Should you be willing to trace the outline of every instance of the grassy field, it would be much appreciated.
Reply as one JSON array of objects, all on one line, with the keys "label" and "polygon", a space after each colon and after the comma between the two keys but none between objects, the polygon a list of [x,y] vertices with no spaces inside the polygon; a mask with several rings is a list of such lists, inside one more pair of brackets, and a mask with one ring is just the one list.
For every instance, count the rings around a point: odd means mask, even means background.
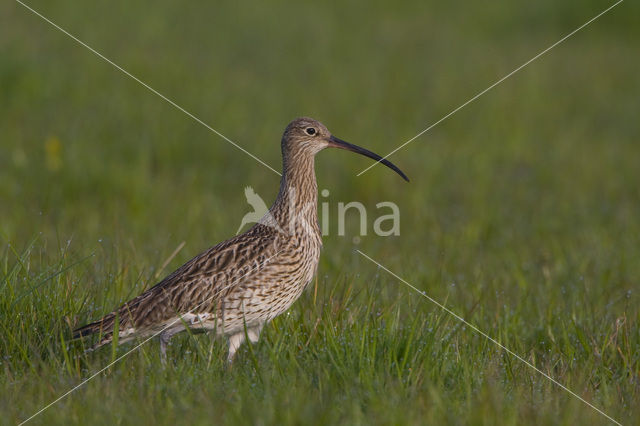
[{"label": "grassy field", "polygon": [[[623,424],[638,424],[640,417],[640,153],[639,4],[627,1],[391,157],[412,179],[408,185],[382,166],[355,177],[370,161],[342,151],[321,152],[316,162],[319,187],[330,191],[331,222],[316,280],[291,310],[267,326],[258,345],[242,348],[232,369],[225,366],[226,343],[203,335],[180,335],[169,346],[169,367],[161,368],[157,341],[147,343],[32,420],[32,424],[211,424],[610,424],[608,419],[502,350],[358,254],[362,250]],[[81,344],[69,341],[71,329],[106,313],[206,248],[233,235],[248,210],[242,189],[249,184],[269,203],[277,193],[279,177],[16,3],[0,3],[0,423],[16,425],[135,346],[128,345],[83,355]],[[603,1],[415,2],[392,6],[379,1],[320,6],[298,2],[117,2],[88,3],[32,0],[28,4],[272,166],[280,168],[279,138],[288,121],[303,114],[322,120],[338,136],[384,155],[613,3]],[[336,235],[336,206],[339,201],[361,201],[373,214],[376,202],[394,201],[401,209],[400,237],[358,236],[357,216],[350,216],[345,237]]]}]

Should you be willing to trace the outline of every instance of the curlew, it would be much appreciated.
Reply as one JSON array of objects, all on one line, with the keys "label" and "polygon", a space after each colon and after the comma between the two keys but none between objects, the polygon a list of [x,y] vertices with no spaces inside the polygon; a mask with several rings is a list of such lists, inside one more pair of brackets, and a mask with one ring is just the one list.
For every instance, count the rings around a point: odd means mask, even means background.
[{"label": "curlew", "polygon": [[261,330],[266,323],[287,310],[301,294],[316,272],[322,244],[317,215],[317,186],[314,168],[315,154],[328,147],[344,149],[369,157],[386,165],[408,181],[404,173],[389,161],[370,151],[334,137],[322,123],[309,118],[298,118],[290,123],[285,130],[281,142],[283,169],[279,192],[274,203],[261,220],[244,233],[214,246],[189,261],[154,286],[97,321],[76,329],[73,335],[74,339],[98,333],[99,339],[93,349],[112,342],[116,331],[118,344],[137,338],[159,337],[162,362],[166,361],[166,348],[171,337],[187,328],[198,331],[208,331],[229,337],[228,362],[232,361],[237,350],[247,337],[253,343],[257,342]]}]

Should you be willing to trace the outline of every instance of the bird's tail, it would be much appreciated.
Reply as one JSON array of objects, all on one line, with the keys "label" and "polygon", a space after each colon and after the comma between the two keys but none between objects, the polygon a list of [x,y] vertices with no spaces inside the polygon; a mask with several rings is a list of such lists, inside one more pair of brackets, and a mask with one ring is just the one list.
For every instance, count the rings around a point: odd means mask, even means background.
[{"label": "bird's tail", "polygon": [[73,330],[72,339],[80,339],[80,338],[92,335],[100,335],[100,340],[90,349],[92,350],[109,343],[113,340],[113,336],[116,319],[115,313],[110,313],[101,319]]},{"label": "bird's tail", "polygon": [[72,338],[75,339],[95,334],[104,334],[109,333],[113,331],[113,319],[109,317],[115,316],[113,314],[109,314],[103,318],[99,320],[83,326],[76,329],[73,332]]}]

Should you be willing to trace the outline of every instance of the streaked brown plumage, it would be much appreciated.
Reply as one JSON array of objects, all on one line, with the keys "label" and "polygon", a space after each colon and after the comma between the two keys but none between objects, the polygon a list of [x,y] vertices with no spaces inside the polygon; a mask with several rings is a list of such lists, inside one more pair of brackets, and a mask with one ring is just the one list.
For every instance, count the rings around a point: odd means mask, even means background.
[{"label": "streaked brown plumage", "polygon": [[123,343],[133,339],[159,335],[163,361],[168,340],[175,334],[188,328],[196,330],[212,331],[229,336],[229,362],[247,335],[252,342],[256,342],[264,324],[287,310],[300,295],[315,273],[322,245],[317,216],[317,187],[314,168],[314,155],[326,147],[347,149],[377,160],[396,171],[406,180],[406,176],[394,165],[376,154],[333,137],[323,124],[310,118],[297,118],[286,127],[282,140],[283,171],[279,193],[276,200],[262,220],[244,233],[217,245],[190,260],[156,285],[96,322],[81,327],[74,331],[74,338],[100,333],[101,339],[93,348],[112,342],[116,318],[118,322],[118,342]]}]

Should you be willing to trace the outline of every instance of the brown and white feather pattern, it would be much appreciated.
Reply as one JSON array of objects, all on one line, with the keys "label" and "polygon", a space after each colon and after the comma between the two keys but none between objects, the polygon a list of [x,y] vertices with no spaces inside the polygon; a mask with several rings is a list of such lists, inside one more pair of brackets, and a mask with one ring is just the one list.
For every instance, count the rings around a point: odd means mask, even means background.
[{"label": "brown and white feather pattern", "polygon": [[119,342],[123,343],[137,337],[146,337],[162,331],[171,334],[181,331],[188,325],[194,329],[216,330],[218,334],[231,335],[243,331],[245,322],[248,328],[259,326],[286,311],[299,296],[313,276],[319,259],[321,242],[318,238],[313,244],[306,244],[294,236],[290,237],[268,226],[257,224],[244,234],[215,246],[191,260],[159,283],[98,321],[76,330],[75,337],[99,333],[103,336],[96,348],[112,341],[116,315],[119,322]]}]

